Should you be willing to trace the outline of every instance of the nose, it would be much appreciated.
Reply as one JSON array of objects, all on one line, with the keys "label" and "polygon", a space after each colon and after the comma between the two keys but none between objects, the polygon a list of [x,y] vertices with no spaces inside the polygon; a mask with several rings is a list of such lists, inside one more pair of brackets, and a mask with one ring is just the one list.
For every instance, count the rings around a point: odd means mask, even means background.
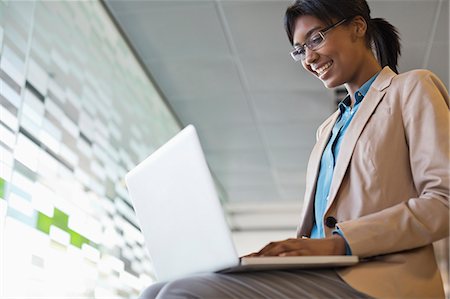
[{"label": "nose", "polygon": [[307,47],[305,47],[305,56],[304,63],[308,65],[312,64],[313,63],[317,60],[319,55],[315,51],[310,49]]}]

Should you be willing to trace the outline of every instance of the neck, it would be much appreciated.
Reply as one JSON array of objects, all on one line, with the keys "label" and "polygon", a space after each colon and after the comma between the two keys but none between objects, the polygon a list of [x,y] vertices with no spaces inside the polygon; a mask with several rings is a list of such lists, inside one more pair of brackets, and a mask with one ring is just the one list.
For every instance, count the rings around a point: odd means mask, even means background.
[{"label": "neck", "polygon": [[359,70],[352,81],[345,84],[345,86],[350,96],[351,100],[351,106],[353,107],[355,100],[355,94],[358,89],[366,82],[382,69],[375,57],[371,54],[368,58],[363,65],[360,66]]}]

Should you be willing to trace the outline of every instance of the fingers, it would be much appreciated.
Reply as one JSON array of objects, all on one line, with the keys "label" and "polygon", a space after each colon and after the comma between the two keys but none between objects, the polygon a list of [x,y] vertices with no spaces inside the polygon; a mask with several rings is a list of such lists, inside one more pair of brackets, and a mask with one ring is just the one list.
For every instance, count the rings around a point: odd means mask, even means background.
[{"label": "fingers", "polygon": [[269,256],[278,255],[276,254],[279,250],[280,245],[281,246],[282,241],[278,242],[272,242],[267,245],[257,253],[260,256]]},{"label": "fingers", "polygon": [[258,253],[259,255],[263,255],[269,252],[275,247],[276,247],[278,242],[272,242],[270,243],[261,249]]},{"label": "fingers", "polygon": [[[305,239],[301,238],[295,239],[289,239],[282,241],[274,242],[270,243],[258,252],[251,255],[252,257],[259,256],[289,256],[320,255],[345,254],[345,241],[340,237],[329,237],[322,239]],[[341,251],[337,252],[335,242],[341,242],[340,250]]]},{"label": "fingers", "polygon": [[299,239],[288,239],[286,240],[277,242],[273,242],[264,247],[262,250],[258,252],[258,256],[278,256],[282,254],[301,249],[301,240]]}]

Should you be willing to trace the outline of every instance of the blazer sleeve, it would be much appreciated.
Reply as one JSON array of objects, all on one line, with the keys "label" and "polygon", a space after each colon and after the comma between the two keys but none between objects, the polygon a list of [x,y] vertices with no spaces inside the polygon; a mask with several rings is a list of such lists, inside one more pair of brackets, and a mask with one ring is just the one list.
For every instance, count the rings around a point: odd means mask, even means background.
[{"label": "blazer sleeve", "polygon": [[449,102],[448,93],[440,80],[431,71],[416,71],[415,76],[408,77],[399,92],[406,142],[409,149],[409,161],[411,169],[411,176],[418,196],[408,199],[386,209],[374,212],[356,219],[340,222],[338,226],[348,242],[354,255],[366,257],[396,252],[424,246],[449,235],[449,185],[450,157],[449,145],[450,137]]}]

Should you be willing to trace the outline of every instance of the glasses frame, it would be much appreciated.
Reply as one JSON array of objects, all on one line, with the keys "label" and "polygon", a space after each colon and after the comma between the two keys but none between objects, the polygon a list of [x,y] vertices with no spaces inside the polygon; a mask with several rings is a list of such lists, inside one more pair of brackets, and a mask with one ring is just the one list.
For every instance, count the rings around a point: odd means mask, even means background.
[{"label": "glasses frame", "polygon": [[[311,50],[313,51],[319,49],[323,44],[326,38],[326,34],[333,29],[339,26],[349,19],[345,18],[341,20],[317,32],[322,38],[322,40],[317,46],[313,47],[307,44],[309,44],[311,40],[311,37],[316,36],[316,34],[309,36],[307,40],[301,45],[297,46],[294,50],[290,52],[291,57],[297,62],[299,61],[303,61],[306,57],[306,47]],[[299,53],[299,51],[303,49],[304,50],[304,54]]]}]

